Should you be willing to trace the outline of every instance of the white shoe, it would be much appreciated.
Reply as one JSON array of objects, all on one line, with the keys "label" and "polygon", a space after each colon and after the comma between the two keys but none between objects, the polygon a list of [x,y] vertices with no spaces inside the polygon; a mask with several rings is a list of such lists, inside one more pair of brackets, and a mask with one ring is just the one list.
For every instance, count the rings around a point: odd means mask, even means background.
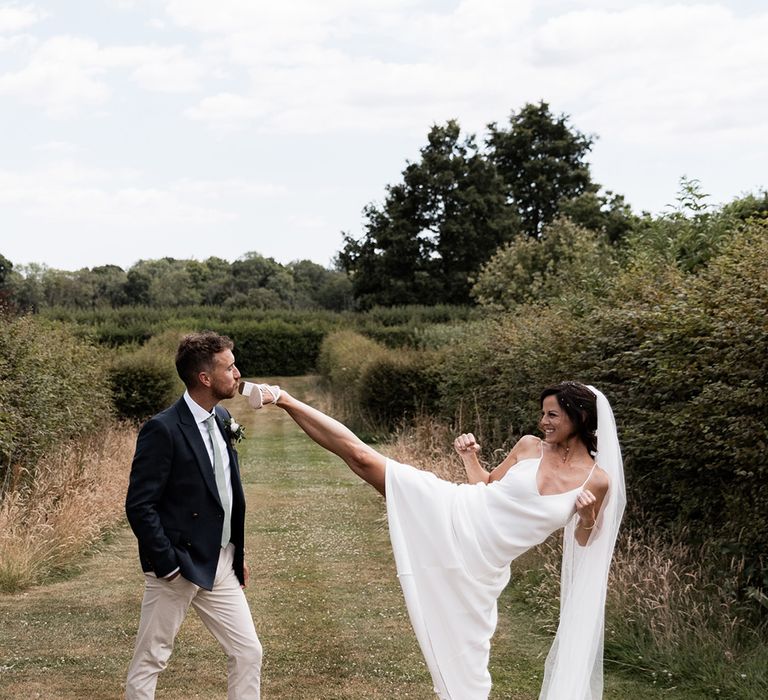
[{"label": "white shoe", "polygon": [[261,408],[265,403],[276,404],[280,396],[281,392],[280,387],[276,385],[260,384],[245,381],[240,383],[238,390],[240,394],[247,397],[250,405],[255,409]]}]

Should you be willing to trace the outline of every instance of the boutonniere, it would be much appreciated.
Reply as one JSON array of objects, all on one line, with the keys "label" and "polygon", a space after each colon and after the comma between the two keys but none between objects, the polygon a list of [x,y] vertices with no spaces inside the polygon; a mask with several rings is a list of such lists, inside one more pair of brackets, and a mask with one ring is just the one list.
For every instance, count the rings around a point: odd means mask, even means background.
[{"label": "boutonniere", "polygon": [[242,440],[245,436],[245,427],[236,422],[233,418],[230,417],[224,420],[224,424],[226,432],[233,444],[235,444]]}]

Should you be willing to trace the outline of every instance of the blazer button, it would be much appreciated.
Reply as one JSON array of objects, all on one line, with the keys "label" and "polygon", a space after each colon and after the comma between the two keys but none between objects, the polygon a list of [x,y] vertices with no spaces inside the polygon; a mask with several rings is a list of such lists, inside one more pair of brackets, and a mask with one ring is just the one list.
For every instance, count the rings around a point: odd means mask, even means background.
[{"label": "blazer button", "polygon": [[187,541],[186,544],[187,547],[191,547],[192,545],[191,541]]},{"label": "blazer button", "polygon": [[193,518],[197,518],[198,517],[198,513],[197,512],[193,512],[192,515]]}]

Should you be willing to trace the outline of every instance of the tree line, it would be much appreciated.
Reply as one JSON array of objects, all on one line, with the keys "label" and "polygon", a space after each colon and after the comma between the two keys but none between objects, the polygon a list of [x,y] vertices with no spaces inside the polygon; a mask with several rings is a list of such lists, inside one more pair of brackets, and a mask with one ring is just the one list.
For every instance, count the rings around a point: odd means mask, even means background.
[{"label": "tree line", "polygon": [[387,186],[383,205],[369,204],[364,208],[363,235],[357,239],[346,233],[334,266],[330,269],[304,259],[284,265],[251,251],[232,263],[214,256],[203,261],[171,259],[141,260],[126,270],[112,264],[66,272],[35,263],[17,267],[0,257],[0,293],[24,311],[56,306],[85,309],[108,306],[146,305],[156,307],[207,305],[261,309],[321,309],[341,310],[412,304],[473,304],[471,292],[475,277],[498,249],[517,239],[541,239],[545,226],[561,214],[590,229],[602,232],[611,243],[621,239],[638,221],[622,197],[605,191],[593,180],[586,158],[596,138],[571,126],[568,115],[554,115],[545,101],[512,112],[506,127],[491,123],[481,146],[474,134],[463,134],[456,120],[431,127],[418,161],[406,165],[399,183]]},{"label": "tree line", "polygon": [[[214,256],[202,261],[171,259],[141,260],[127,270],[111,264],[69,272],[34,264],[16,267],[0,255],[0,299],[22,311],[56,307],[83,309],[134,306],[169,308],[203,305],[231,309],[365,310],[377,307],[448,304],[508,307],[549,290],[544,280],[552,278],[552,268],[566,266],[578,277],[588,269],[596,273],[615,263],[633,237],[658,235],[670,221],[668,215],[635,214],[622,195],[606,190],[592,178],[587,158],[597,137],[579,131],[565,114],[554,114],[544,101],[513,111],[505,125],[490,123],[483,138],[463,133],[456,119],[432,126],[417,161],[407,163],[400,182],[386,186],[384,202],[367,204],[363,210],[363,232],[357,237],[343,232],[343,245],[330,269],[304,259],[284,265],[251,251],[232,263]],[[683,178],[677,212],[695,213],[708,207],[696,181]],[[739,200],[749,210],[760,210],[760,198]],[[697,246],[693,229],[688,247]]]},{"label": "tree line", "polygon": [[243,307],[254,309],[323,309],[342,311],[352,307],[351,282],[343,271],[328,269],[309,260],[300,260],[284,265],[251,251],[232,263],[214,256],[204,260],[166,258],[139,261],[127,270],[115,265],[104,265],[71,272],[54,269],[35,263],[15,268],[11,262],[0,255],[0,294],[4,294],[7,303],[22,311],[36,311],[51,307],[94,309],[108,307],[143,306],[166,308],[202,305],[235,309]]}]

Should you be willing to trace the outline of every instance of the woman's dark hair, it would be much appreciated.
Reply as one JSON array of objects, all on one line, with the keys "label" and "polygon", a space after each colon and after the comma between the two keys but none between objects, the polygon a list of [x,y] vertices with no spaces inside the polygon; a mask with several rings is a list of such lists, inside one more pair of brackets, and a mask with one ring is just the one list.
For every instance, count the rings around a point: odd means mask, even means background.
[{"label": "woman's dark hair", "polygon": [[540,397],[540,405],[542,405],[545,398],[549,396],[555,396],[560,406],[568,415],[574,426],[575,433],[592,455],[596,452],[597,444],[596,432],[597,428],[597,415],[596,396],[583,384],[573,381],[566,381],[548,387],[543,390]]},{"label": "woman's dark hair", "polygon": [[178,348],[175,360],[177,371],[184,384],[189,388],[196,386],[198,379],[198,374],[203,371],[210,371],[213,366],[215,355],[223,351],[233,349],[234,343],[229,337],[220,335],[212,331],[204,331],[190,334],[183,337]]}]

